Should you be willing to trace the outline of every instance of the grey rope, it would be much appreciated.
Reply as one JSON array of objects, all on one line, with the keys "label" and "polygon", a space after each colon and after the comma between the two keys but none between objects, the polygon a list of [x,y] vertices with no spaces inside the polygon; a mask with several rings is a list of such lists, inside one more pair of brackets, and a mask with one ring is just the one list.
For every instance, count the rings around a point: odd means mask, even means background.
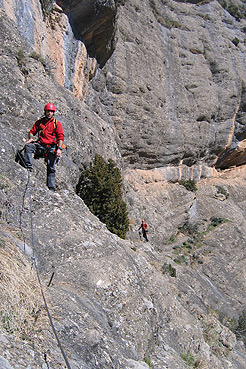
[{"label": "grey rope", "polygon": [[25,199],[26,195],[30,180],[30,173],[29,173],[27,182],[25,188],[22,200],[22,207],[20,213],[20,221],[19,221],[21,233],[23,238],[24,247],[24,251],[25,253],[26,245],[26,240],[22,227],[22,215],[24,211]]},{"label": "grey rope", "polygon": [[[34,236],[33,228],[32,209],[31,186],[29,186],[30,188],[30,196],[29,200],[30,212],[31,234],[31,241],[33,252],[32,260],[36,270],[37,276],[41,291],[46,310],[48,315],[51,326],[59,347],[63,356],[65,362],[68,369],[72,369],[69,363],[67,358],[60,341],[55,328],[53,322],[46,300],[41,281],[35,257]],[[26,189],[24,195],[25,197],[27,189],[27,188],[30,182],[30,173],[28,170],[28,181],[26,187]],[[46,354],[45,356],[46,363],[47,365]],[[24,197],[23,198],[23,205],[24,203]]]}]

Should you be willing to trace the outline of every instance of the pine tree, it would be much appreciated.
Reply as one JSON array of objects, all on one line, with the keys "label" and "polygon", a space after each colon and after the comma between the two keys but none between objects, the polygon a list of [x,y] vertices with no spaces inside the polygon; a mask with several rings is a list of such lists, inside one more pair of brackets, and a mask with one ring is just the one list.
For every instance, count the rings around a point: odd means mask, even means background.
[{"label": "pine tree", "polygon": [[124,239],[129,228],[129,222],[127,210],[125,202],[122,199],[122,180],[120,171],[112,159],[109,159],[107,163],[100,155],[96,154],[93,162],[90,163],[89,169],[82,171],[76,190],[77,194],[82,198],[92,213],[98,217],[102,222],[106,224],[107,228],[113,233]]}]

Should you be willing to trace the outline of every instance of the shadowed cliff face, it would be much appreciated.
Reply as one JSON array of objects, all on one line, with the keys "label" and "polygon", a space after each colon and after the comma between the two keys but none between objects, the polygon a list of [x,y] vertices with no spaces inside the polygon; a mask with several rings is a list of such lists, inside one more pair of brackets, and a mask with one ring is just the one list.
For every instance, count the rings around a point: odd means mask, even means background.
[{"label": "shadowed cliff face", "polygon": [[68,0],[59,0],[58,3],[64,10],[67,14],[71,24],[75,37],[85,43],[90,56],[96,58],[100,66],[102,67],[113,53],[114,47],[115,24],[116,10],[116,6],[115,1],[111,0],[104,1],[100,0],[80,0],[76,1]]},{"label": "shadowed cliff face", "polygon": [[246,124],[246,89],[243,85],[241,94],[239,97],[238,107],[233,123],[232,131],[229,137],[228,142],[224,149],[220,154],[215,164],[215,168],[220,169],[225,169],[229,168],[233,166],[238,166],[242,165],[246,163],[246,128],[245,130]]}]

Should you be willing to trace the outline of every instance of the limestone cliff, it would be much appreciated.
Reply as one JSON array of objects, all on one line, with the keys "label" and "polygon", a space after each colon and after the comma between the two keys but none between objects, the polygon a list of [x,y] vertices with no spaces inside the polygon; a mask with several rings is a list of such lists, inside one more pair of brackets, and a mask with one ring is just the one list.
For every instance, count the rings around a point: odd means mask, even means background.
[{"label": "limestone cliff", "polygon": [[[238,19],[236,11],[230,13],[216,1],[194,4],[178,2],[142,1],[125,2],[117,1],[101,1],[61,1],[57,4],[50,2],[43,2],[43,16],[40,4],[29,2],[22,7],[17,3],[10,1],[3,4],[7,15],[13,19],[24,36],[31,44],[35,52],[41,56],[54,76],[56,81],[68,89],[115,129],[119,149],[126,165],[138,168],[152,168],[178,165],[192,167],[195,177],[211,175],[211,165],[215,164],[220,153],[233,150],[239,145],[244,138],[240,132],[244,130],[245,80],[245,17]],[[232,165],[244,163],[243,152],[240,148],[236,161],[232,159]],[[225,167],[220,159],[215,167]],[[240,2],[236,9],[244,9]]]},{"label": "limestone cliff", "polygon": [[[25,253],[30,256],[33,241],[38,268],[58,335],[72,369],[119,368],[125,369],[164,368],[181,369],[190,367],[203,369],[226,368],[241,369],[246,367],[245,333],[244,324],[246,295],[245,276],[245,137],[245,11],[243,2],[193,1],[134,0],[46,1],[26,1],[4,0],[0,2],[0,74],[1,78],[0,97],[0,166],[1,232],[0,247],[13,254],[15,247],[24,252],[23,235],[25,239]],[[131,220],[131,228],[125,242],[112,234],[93,216],[75,191],[81,173],[96,153],[115,160],[122,171],[125,198]],[[14,161],[15,149],[23,146],[30,126],[43,112],[44,103],[51,101],[57,106],[56,116],[64,126],[67,148],[58,167],[57,186],[61,200],[46,189],[44,177],[45,164],[37,160],[29,183],[26,171]],[[65,364],[48,321],[41,324],[37,315],[42,332],[31,337],[20,337],[17,341],[12,330],[0,327],[0,366],[4,368],[63,368]],[[143,216],[150,225],[149,244],[140,241],[137,229]],[[177,180],[197,180],[197,192],[190,191]],[[33,260],[18,256],[16,275]],[[30,234],[30,200],[34,237]]]}]

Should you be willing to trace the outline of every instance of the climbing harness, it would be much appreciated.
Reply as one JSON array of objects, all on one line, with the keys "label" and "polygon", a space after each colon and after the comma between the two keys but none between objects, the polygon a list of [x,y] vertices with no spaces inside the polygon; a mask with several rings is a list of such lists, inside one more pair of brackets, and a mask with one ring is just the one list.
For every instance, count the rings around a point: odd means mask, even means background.
[{"label": "climbing harness", "polygon": [[[48,127],[48,125],[47,123],[43,129],[40,128],[40,127],[42,120],[42,119],[39,120],[38,133],[38,137],[39,137],[43,134],[44,130]],[[54,128],[52,134],[52,136],[55,136],[53,143],[55,141],[56,135],[57,121],[54,117]]]},{"label": "climbing harness", "polygon": [[[55,141],[56,137],[57,121],[55,117],[54,119],[54,130],[53,128],[52,136],[54,136],[53,143],[50,145],[46,145],[49,147],[56,142]],[[40,128],[40,127],[42,120],[42,119],[39,120],[38,133],[38,137],[42,136],[42,135],[44,131],[48,126],[48,125],[47,123],[43,129]],[[61,148],[64,149],[66,148],[66,145],[64,144],[62,144]]]},{"label": "climbing harness", "polygon": [[[39,144],[34,155],[34,159],[44,158],[46,163],[47,161],[47,157],[48,153],[53,151],[55,153],[58,147],[56,143],[55,144],[56,137],[57,121],[54,117],[54,128],[52,134],[52,136],[54,136],[52,144],[43,146],[37,141],[33,143]],[[18,150],[16,150],[15,157],[15,162],[16,162],[22,166],[22,167],[27,168],[27,167],[24,156],[25,145],[22,149]],[[46,124],[42,130],[40,126],[42,122],[42,118],[37,122],[39,122],[38,129],[38,137],[39,139],[42,135],[44,131],[48,126],[48,124]],[[61,149],[67,149],[66,145],[62,142]],[[57,158],[56,163],[58,165],[60,161],[61,157]]]},{"label": "climbing harness", "polygon": [[[44,303],[50,323],[51,326],[59,347],[65,362],[68,369],[72,369],[71,368],[58,336],[55,328],[53,322],[47,303],[43,289],[39,273],[35,256],[34,236],[33,227],[33,221],[32,216],[33,212],[32,207],[32,200],[31,196],[32,196],[31,190],[30,179],[30,173],[28,170],[28,179],[24,193],[23,197],[23,201],[22,208],[20,215],[20,226],[22,234],[23,234],[22,226],[21,223],[21,219],[22,213],[24,209],[24,203],[26,195],[29,186],[29,211],[30,217],[31,239],[31,244],[33,252],[32,255],[32,260],[34,267],[35,267],[40,288]],[[49,368],[47,361],[47,358],[45,353],[45,361],[48,368]],[[24,239],[24,253],[25,251],[25,237],[23,237]],[[54,271],[53,274],[49,283],[49,286],[54,275]]]}]

